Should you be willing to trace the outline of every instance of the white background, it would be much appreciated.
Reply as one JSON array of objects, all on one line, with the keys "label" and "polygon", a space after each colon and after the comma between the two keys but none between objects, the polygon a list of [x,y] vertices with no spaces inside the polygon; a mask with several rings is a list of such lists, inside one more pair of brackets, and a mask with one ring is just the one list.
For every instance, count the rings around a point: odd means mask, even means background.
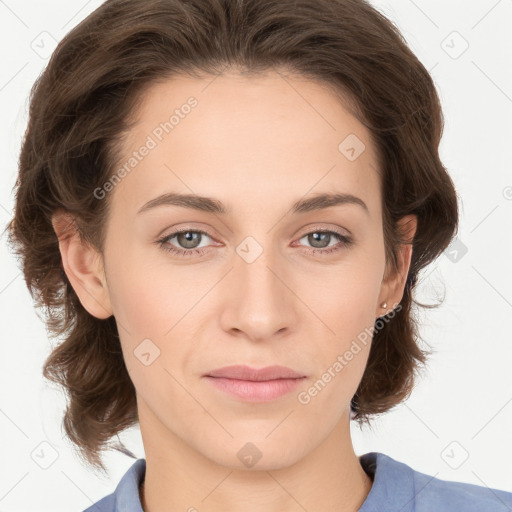
[{"label": "white background", "polygon": [[[372,0],[373,4],[397,24],[414,52],[432,74],[439,92],[445,115],[445,129],[440,150],[443,161],[452,176],[462,202],[458,243],[467,247],[467,253],[454,262],[444,254],[426,270],[417,298],[430,303],[445,295],[442,307],[422,314],[421,335],[436,352],[409,400],[375,421],[372,429],[360,431],[356,424],[352,425],[355,452],[381,451],[425,473],[441,478],[512,491],[512,371],[512,338],[509,331],[512,315],[512,96],[512,1]],[[51,348],[42,319],[38,317],[14,256],[7,250],[5,232],[1,238],[0,299],[1,303],[0,414],[0,511],[81,511],[113,490],[134,460],[115,451],[104,455],[111,477],[103,480],[83,467],[59,427],[65,402],[62,394],[44,382],[40,369]],[[1,128],[0,221],[2,231],[11,217],[19,149],[26,124],[29,88],[47,63],[47,55],[38,55],[34,49],[39,43],[39,53],[53,50],[52,37],[58,42],[73,26],[100,5],[101,1],[26,1],[0,0],[0,34],[3,59],[0,78]],[[58,456],[54,463],[44,470],[32,456],[42,442],[50,443]],[[138,427],[119,436],[138,457],[145,457]],[[51,450],[43,444],[43,451],[48,458]]]}]

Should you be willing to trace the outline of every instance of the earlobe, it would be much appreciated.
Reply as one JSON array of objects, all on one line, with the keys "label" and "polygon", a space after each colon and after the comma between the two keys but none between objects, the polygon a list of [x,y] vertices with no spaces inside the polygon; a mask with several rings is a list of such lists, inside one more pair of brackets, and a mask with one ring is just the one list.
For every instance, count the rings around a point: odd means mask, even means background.
[{"label": "earlobe", "polygon": [[103,319],[110,317],[113,313],[104,272],[102,255],[92,246],[82,241],[72,215],[60,209],[52,215],[52,225],[58,238],[63,268],[81,303],[88,312],[96,318]]},{"label": "earlobe", "polygon": [[[383,316],[399,304],[403,297],[405,287],[412,257],[413,247],[413,241],[417,228],[417,216],[412,214],[399,219],[398,228],[406,242],[398,248],[397,259],[399,269],[383,281],[379,298],[378,307],[376,317]],[[387,302],[387,309],[383,312],[382,303]]]}]

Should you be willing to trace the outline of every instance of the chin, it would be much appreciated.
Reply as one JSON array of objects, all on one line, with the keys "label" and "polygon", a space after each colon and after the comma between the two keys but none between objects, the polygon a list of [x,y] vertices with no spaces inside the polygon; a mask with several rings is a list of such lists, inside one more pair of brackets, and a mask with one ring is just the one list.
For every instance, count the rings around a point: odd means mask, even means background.
[{"label": "chin", "polygon": [[216,464],[235,470],[260,471],[277,470],[291,466],[303,457],[307,451],[307,445],[299,440],[289,436],[285,439],[276,435],[275,439],[265,438],[268,433],[253,436],[247,433],[240,436],[236,436],[228,441],[215,446],[212,453],[211,444],[208,450],[202,454]]}]

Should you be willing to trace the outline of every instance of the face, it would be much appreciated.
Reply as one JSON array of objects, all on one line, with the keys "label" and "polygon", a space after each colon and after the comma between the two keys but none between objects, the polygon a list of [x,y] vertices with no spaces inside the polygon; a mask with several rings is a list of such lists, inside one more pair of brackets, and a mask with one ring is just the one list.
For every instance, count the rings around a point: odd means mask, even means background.
[{"label": "face", "polygon": [[[220,465],[244,468],[239,453],[250,452],[249,441],[263,454],[259,469],[289,466],[319,446],[350,413],[349,404],[363,375],[371,343],[362,341],[361,333],[368,332],[382,313],[381,302],[400,302],[401,294],[386,281],[378,162],[368,130],[345,110],[336,96],[319,83],[271,73],[249,78],[234,74],[199,79],[175,78],[148,88],[134,127],[123,144],[124,161],[130,169],[113,188],[103,263],[108,304],[117,322],[125,361],[137,393],[140,423],[161,442],[181,443]],[[272,397],[255,394],[243,397],[221,389],[220,380],[204,377],[220,367],[243,364],[257,369],[280,364],[302,375],[286,393]],[[148,203],[163,194],[186,194],[215,200],[204,209],[190,207],[183,201]],[[327,205],[317,199],[324,194],[349,194],[353,199]],[[308,207],[293,208],[300,201],[310,201]],[[174,112],[173,127],[164,124]]]}]

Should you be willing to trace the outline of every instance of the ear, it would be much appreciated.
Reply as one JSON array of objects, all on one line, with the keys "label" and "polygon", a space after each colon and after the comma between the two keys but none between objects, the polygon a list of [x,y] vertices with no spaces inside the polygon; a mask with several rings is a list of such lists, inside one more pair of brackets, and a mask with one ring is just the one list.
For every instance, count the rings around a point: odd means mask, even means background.
[{"label": "ear", "polygon": [[69,212],[59,209],[52,216],[52,226],[58,238],[63,267],[66,274],[81,303],[90,314],[100,319],[105,319],[113,315],[103,264],[103,257],[95,248],[81,240],[74,218]]},{"label": "ear", "polygon": [[[387,276],[382,283],[376,313],[376,317],[383,316],[388,313],[398,305],[402,299],[409,270],[412,256],[413,246],[413,239],[415,235],[417,227],[417,216],[412,214],[403,217],[398,222],[398,228],[407,242],[399,246],[397,254],[398,271],[394,271],[391,267],[386,271]],[[387,303],[387,307],[382,309],[381,305],[383,302]]]}]

